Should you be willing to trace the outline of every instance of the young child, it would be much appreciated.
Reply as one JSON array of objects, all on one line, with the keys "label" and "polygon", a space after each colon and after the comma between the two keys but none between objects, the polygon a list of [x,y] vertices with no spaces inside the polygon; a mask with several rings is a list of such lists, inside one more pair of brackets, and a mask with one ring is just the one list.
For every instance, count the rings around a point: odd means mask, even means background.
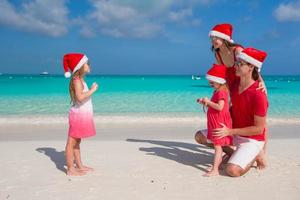
[{"label": "young child", "polygon": [[92,94],[98,89],[98,85],[95,83],[93,83],[90,90],[84,80],[85,75],[90,72],[90,65],[86,56],[86,55],[78,53],[72,53],[64,55],[63,60],[64,69],[66,78],[70,77],[71,73],[67,71],[69,70],[73,73],[70,81],[69,90],[72,105],[69,112],[69,125],[68,138],[65,151],[67,168],[67,175],[74,176],[80,176],[86,174],[87,171],[93,171],[93,168],[88,167],[83,165],[81,160],[80,147],[81,139],[93,136],[96,134],[95,128],[93,120],[93,108],[91,98]]},{"label": "young child", "polygon": [[203,176],[215,176],[219,175],[219,167],[222,161],[222,146],[227,146],[232,144],[232,138],[230,137],[217,138],[213,136],[213,131],[214,129],[222,127],[222,124],[224,124],[228,127],[232,127],[232,124],[229,109],[229,93],[227,88],[225,79],[226,75],[226,66],[222,65],[218,65],[214,64],[211,69],[207,72],[206,77],[211,85],[215,90],[210,101],[207,97],[205,97],[197,100],[197,102],[204,105],[208,107],[207,116],[207,139],[213,142],[215,151],[214,162],[212,168]]}]

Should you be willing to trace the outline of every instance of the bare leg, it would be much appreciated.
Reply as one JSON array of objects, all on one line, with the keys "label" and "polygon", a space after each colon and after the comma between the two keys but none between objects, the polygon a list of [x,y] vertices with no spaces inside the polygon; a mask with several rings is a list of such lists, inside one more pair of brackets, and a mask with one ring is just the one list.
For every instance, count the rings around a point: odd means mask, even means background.
[{"label": "bare leg", "polygon": [[255,159],[249,163],[246,167],[245,169],[244,169],[237,165],[230,163],[228,163],[225,169],[226,172],[229,176],[234,177],[239,177],[247,173],[248,172],[255,161]]},{"label": "bare leg", "polygon": [[207,142],[207,139],[205,135],[200,131],[198,131],[197,133],[196,131],[195,138],[196,142],[200,144],[204,145],[211,148],[214,148],[214,145],[210,143]]},{"label": "bare leg", "polygon": [[229,157],[230,158],[234,151],[234,147],[230,146],[223,146],[222,148],[223,152],[227,154]]},{"label": "bare leg", "polygon": [[67,175],[74,176],[80,176],[85,174],[85,172],[79,170],[74,167],[74,150],[76,143],[76,139],[69,136],[67,142],[65,150],[66,157],[67,171]]},{"label": "bare leg", "polygon": [[221,170],[225,168],[225,166],[233,153],[235,148],[232,146],[223,146],[222,149],[222,151],[226,154],[222,156],[222,161],[219,167],[220,170],[221,168]]},{"label": "bare leg", "polygon": [[82,163],[81,156],[80,147],[81,139],[77,139],[77,141],[75,145],[74,152],[75,160],[76,168],[82,171],[93,171],[93,168],[85,166]]},{"label": "bare leg", "polygon": [[[201,131],[197,131],[199,132],[196,132],[195,137],[195,141],[200,144],[204,145],[211,148],[214,148],[214,145],[212,143],[208,143],[206,136]],[[233,147],[227,146],[226,146],[222,147],[223,152],[227,155],[225,155],[223,156],[222,160],[222,164],[226,164],[233,153],[234,151]],[[208,170],[210,170],[209,167]]]},{"label": "bare leg", "polygon": [[222,156],[223,150],[222,152],[222,147],[218,145],[216,145],[214,146],[215,150],[214,163],[211,170],[205,174],[203,175],[208,177],[213,176],[218,176],[219,174],[219,167],[222,161]]}]

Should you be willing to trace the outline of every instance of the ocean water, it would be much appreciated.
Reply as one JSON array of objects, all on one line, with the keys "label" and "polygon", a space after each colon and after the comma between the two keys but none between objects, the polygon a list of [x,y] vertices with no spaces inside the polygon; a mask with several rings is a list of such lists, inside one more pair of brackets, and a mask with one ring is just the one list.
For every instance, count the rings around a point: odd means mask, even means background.
[{"label": "ocean water", "polygon": [[[206,79],[202,76],[200,80],[194,80],[189,76],[97,76],[90,75],[85,78],[89,86],[95,81],[100,85],[99,89],[93,96],[94,115],[105,116],[145,116],[206,116],[201,107],[196,102],[197,98],[205,96],[210,97],[213,91],[209,86]],[[67,115],[70,105],[70,100],[68,90],[69,80],[62,76],[46,75],[48,76],[32,75],[0,75],[0,117],[37,116],[62,116]],[[291,118],[300,118],[300,76],[265,76],[264,79],[268,89],[268,97],[270,105],[269,110],[269,116],[282,119]]]}]

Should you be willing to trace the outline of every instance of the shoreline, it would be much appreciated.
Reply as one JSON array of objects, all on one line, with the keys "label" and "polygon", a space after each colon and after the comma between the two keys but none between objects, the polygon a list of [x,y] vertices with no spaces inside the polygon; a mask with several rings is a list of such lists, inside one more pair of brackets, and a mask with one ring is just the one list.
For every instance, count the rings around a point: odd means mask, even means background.
[{"label": "shoreline", "polygon": [[[182,122],[169,122],[159,123],[149,122],[142,123],[133,121],[129,123],[127,122],[117,122],[95,123],[97,133],[95,137],[86,140],[125,140],[128,138],[133,137],[141,139],[153,139],[157,138],[166,139],[170,138],[175,139],[193,139],[195,134],[198,130],[205,129],[206,127],[205,123],[198,123],[190,122],[186,123]],[[0,141],[19,141],[52,140],[66,140],[68,131],[68,123],[63,123],[41,124],[37,123],[25,124],[18,124],[14,123],[10,124],[0,124]],[[296,130],[300,130],[300,124],[282,124],[278,123],[272,124],[269,123],[268,127],[269,137],[271,139],[296,138],[300,138],[300,133]]]},{"label": "shoreline", "polygon": [[[143,123],[147,124],[151,123],[156,124],[183,123],[182,124],[197,124],[206,125],[206,118],[205,114],[198,115],[200,114],[180,113],[146,113],[148,114],[140,113],[120,114],[116,114],[112,114],[100,115],[94,115],[94,120],[96,124],[128,124]],[[36,124],[45,125],[50,125],[55,124],[62,125],[60,124],[68,125],[68,114],[63,115],[0,115],[0,126],[11,125],[32,125]],[[268,125],[300,125],[300,117],[290,117],[268,116],[267,121]]]}]

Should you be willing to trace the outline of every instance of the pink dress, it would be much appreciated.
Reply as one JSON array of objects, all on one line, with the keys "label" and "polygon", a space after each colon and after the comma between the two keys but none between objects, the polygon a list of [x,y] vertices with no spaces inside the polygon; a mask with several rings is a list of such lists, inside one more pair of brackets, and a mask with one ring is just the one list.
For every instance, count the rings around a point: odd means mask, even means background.
[{"label": "pink dress", "polygon": [[[69,128],[68,135],[74,138],[85,138],[93,136],[96,134],[93,117],[93,110],[92,101],[90,97],[83,102],[79,103],[74,103],[70,109],[69,114]],[[72,81],[79,81],[83,84],[84,88],[83,92],[87,92],[89,90],[87,85],[86,83],[81,81],[81,79],[77,78],[79,79],[75,79]]]},{"label": "pink dress", "polygon": [[221,91],[215,91],[211,99],[212,102],[216,103],[220,100],[224,100],[225,101],[223,109],[220,111],[218,111],[210,107],[208,107],[207,118],[207,127],[208,131],[207,134],[207,138],[211,140],[212,141],[214,145],[226,146],[232,144],[232,138],[233,137],[229,136],[219,139],[213,136],[213,130],[217,128],[221,128],[222,127],[220,123],[221,123],[225,124],[228,128],[232,128],[232,123],[230,114],[229,109],[229,104],[228,100],[229,96],[228,91],[224,90],[219,90]]}]

